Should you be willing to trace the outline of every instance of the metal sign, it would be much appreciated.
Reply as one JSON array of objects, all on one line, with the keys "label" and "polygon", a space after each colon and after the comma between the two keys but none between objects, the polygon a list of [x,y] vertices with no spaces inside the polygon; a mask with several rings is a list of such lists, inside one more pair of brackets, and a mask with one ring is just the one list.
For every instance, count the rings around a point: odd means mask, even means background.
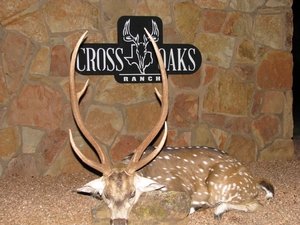
[{"label": "metal sign", "polygon": [[124,16],[118,19],[118,44],[82,44],[78,53],[76,64],[76,71],[83,75],[114,75],[117,82],[122,83],[150,83],[161,82],[161,77],[156,57],[152,46],[144,30],[145,27],[151,34],[158,46],[162,55],[166,70],[169,75],[174,74],[191,74],[197,71],[201,64],[202,60],[200,52],[195,46],[188,44],[163,44],[162,20],[158,17],[142,16]]}]

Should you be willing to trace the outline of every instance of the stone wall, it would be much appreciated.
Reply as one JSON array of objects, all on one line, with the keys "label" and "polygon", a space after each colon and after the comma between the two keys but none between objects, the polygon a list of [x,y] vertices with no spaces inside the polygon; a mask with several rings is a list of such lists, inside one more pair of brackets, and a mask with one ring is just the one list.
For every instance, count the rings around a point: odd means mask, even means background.
[{"label": "stone wall", "polygon": [[[0,147],[0,178],[6,175],[31,176],[50,174],[55,175],[85,170],[74,156],[69,144],[67,131],[70,127],[75,133],[75,140],[85,154],[94,159],[95,154],[80,135],[73,120],[69,102],[68,81],[69,60],[70,54],[77,40],[84,30],[89,30],[87,42],[96,43],[117,43],[117,19],[124,15],[144,15],[159,16],[163,21],[164,43],[187,43],[196,45],[202,53],[203,63],[199,71],[191,75],[169,75],[170,94],[169,133],[167,145],[175,146],[194,145],[206,145],[222,149],[234,155],[244,162],[250,162],[258,160],[292,159],[294,148],[292,139],[293,131],[292,104],[292,34],[293,30],[291,5],[293,0],[196,0],[192,1],[166,0],[74,0],[70,1],[66,0],[11,0],[0,2]],[[118,161],[133,150],[151,129],[158,117],[160,107],[154,95],[153,87],[161,84],[122,84],[116,83],[113,76],[91,76],[89,88],[81,103],[82,114],[88,127],[98,140],[103,148],[111,153],[113,161]],[[78,86],[82,86],[87,77],[77,75]]]}]

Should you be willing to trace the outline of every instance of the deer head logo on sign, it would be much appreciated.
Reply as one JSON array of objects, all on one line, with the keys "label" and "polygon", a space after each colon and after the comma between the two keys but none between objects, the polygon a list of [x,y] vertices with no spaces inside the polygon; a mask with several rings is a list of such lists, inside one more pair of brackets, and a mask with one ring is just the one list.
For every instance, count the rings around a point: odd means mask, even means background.
[{"label": "deer head logo on sign", "polygon": [[[132,44],[131,45],[131,55],[126,57],[124,57],[130,66],[131,65],[136,65],[139,70],[141,74],[145,74],[145,70],[149,65],[153,64],[153,61],[152,52],[147,49],[148,44],[149,42],[149,38],[144,34],[141,35],[144,38],[140,38],[140,34],[138,34],[135,36],[132,35],[130,29],[130,19],[128,19],[125,24],[123,30],[123,40],[126,42],[134,43]],[[155,21],[152,20],[152,30],[151,35],[156,43],[159,39],[159,30],[157,25]]]}]

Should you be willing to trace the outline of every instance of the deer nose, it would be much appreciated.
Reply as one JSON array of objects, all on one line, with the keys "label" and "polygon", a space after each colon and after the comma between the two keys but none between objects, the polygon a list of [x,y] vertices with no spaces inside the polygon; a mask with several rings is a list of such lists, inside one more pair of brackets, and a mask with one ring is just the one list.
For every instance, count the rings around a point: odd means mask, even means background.
[{"label": "deer nose", "polygon": [[128,224],[128,220],[126,219],[115,219],[111,220],[111,223],[109,224],[114,225],[127,225]]}]

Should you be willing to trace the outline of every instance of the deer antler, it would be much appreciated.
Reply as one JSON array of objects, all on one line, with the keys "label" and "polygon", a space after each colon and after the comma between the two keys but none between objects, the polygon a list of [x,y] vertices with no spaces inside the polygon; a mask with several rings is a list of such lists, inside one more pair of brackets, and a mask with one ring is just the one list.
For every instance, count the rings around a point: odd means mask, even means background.
[{"label": "deer antler", "polygon": [[86,90],[88,85],[88,80],[84,87],[80,92],[76,93],[75,86],[75,63],[77,55],[79,48],[87,33],[87,30],[80,38],[76,44],[71,58],[70,69],[70,96],[71,104],[73,115],[78,126],[81,131],[90,143],[95,149],[101,161],[100,164],[93,161],[84,156],[81,152],[77,147],[73,139],[71,130],[69,130],[70,141],[73,148],[78,157],[85,163],[96,170],[103,173],[103,174],[108,175],[112,173],[112,168],[111,163],[105,152],[101,148],[97,142],[91,134],[87,129],[83,122],[82,118],[79,111],[79,103],[80,99]]},{"label": "deer antler", "polygon": [[126,42],[132,42],[136,45],[138,45],[138,43],[139,35],[138,35],[135,37],[131,34],[130,29],[130,19],[128,19],[125,23],[123,30],[123,40]]},{"label": "deer antler", "polygon": [[[162,108],[160,117],[158,121],[152,130],[144,140],[137,148],[135,153],[131,159],[126,170],[127,174],[132,174],[139,169],[151,161],[159,153],[163,146],[165,142],[167,135],[167,125],[165,121],[168,113],[168,86],[167,75],[162,58],[157,45],[155,41],[147,30],[145,30],[154,48],[159,64],[162,80],[162,96],[155,87],[155,91],[157,95],[161,102]],[[142,154],[145,150],[161,129],[165,123],[165,128],[163,137],[160,142],[157,148],[146,157],[140,160]]]},{"label": "deer antler", "polygon": [[151,36],[152,36],[154,41],[157,42],[159,39],[159,31],[158,26],[156,22],[152,20],[152,31]]}]

